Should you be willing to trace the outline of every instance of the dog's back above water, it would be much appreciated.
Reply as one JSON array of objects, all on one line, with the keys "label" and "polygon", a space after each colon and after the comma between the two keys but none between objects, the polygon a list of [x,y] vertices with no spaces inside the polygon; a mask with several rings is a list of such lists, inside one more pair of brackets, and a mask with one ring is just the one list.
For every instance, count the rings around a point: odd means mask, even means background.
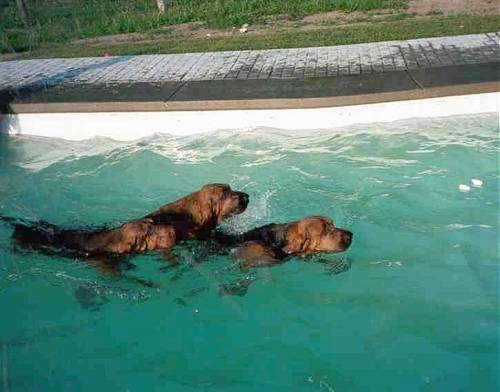
[{"label": "dog's back above water", "polygon": [[94,257],[115,254],[135,253],[156,250],[168,250],[176,243],[175,231],[170,225],[155,224],[152,219],[145,218],[128,222],[116,228],[95,230],[91,231],[62,229],[52,224],[41,222],[35,224],[15,223],[12,237],[15,242],[23,248],[41,251],[47,253],[55,253],[80,257]]}]

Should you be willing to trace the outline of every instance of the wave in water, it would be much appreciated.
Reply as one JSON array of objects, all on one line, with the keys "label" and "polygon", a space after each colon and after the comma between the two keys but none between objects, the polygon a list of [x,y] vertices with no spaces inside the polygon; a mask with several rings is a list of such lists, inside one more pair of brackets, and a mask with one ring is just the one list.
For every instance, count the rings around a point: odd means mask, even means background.
[{"label": "wave in water", "polygon": [[342,128],[325,129],[314,131],[289,131],[281,129],[266,128],[226,131],[182,137],[158,134],[132,142],[121,142],[104,138],[94,138],[89,140],[78,142],[49,138],[22,136],[10,138],[0,147],[4,156],[9,156],[9,160],[19,166],[32,171],[38,171],[60,162],[69,162],[95,156],[102,157],[104,167],[138,153],[145,152],[157,155],[179,164],[190,164],[211,161],[225,154],[248,157],[245,165],[249,167],[268,164],[291,153],[309,153],[342,155],[349,159],[361,159],[378,163],[381,159],[383,164],[398,164],[400,161],[392,162],[390,157],[363,155],[358,154],[357,150],[387,150],[404,143],[406,153],[411,155],[432,154],[449,145],[480,148],[489,151],[493,150],[498,151],[498,115],[494,114],[422,120],[407,120],[386,124],[359,125]]}]

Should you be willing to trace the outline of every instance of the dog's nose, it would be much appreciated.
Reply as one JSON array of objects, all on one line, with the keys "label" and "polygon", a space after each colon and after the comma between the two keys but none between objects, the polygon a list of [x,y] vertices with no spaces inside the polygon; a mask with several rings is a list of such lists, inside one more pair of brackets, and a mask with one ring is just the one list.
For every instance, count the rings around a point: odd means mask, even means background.
[{"label": "dog's nose", "polygon": [[245,206],[248,205],[249,201],[249,195],[243,192],[238,192],[239,200],[240,198],[240,203],[244,204]]},{"label": "dog's nose", "polygon": [[348,246],[350,245],[352,241],[353,233],[348,231],[344,231],[342,234],[342,241]]}]

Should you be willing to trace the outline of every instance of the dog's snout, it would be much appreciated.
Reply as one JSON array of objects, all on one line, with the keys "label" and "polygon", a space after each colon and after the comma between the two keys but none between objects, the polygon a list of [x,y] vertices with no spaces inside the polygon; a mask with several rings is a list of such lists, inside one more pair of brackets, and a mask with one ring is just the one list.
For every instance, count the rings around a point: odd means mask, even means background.
[{"label": "dog's snout", "polygon": [[350,245],[352,241],[353,233],[348,231],[344,231],[342,234],[342,239],[343,243],[344,243],[348,246]]},{"label": "dog's snout", "polygon": [[243,205],[247,206],[249,202],[249,195],[243,192],[238,192],[238,196],[239,196],[240,203],[245,204]]}]

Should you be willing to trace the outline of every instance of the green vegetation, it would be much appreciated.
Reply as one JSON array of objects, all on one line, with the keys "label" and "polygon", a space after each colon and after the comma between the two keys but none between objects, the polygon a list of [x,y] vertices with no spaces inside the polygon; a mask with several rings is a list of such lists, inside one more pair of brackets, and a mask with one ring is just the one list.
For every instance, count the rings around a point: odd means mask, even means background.
[{"label": "green vegetation", "polygon": [[54,44],[46,46],[26,54],[25,58],[96,56],[102,56],[104,52],[115,55],[171,53],[229,50],[264,49],[348,44],[389,40],[396,40],[437,36],[479,33],[496,31],[500,23],[500,16],[458,16],[456,17],[443,17],[417,21],[405,19],[405,20],[322,29],[313,31],[285,32],[253,36],[241,35],[229,37],[180,39],[176,38],[156,39],[145,42],[131,42],[91,46],[93,45],[80,46],[64,44]]},{"label": "green vegetation", "polygon": [[170,4],[164,16],[158,14],[155,0],[27,0],[28,11],[32,22],[32,32],[26,31],[18,15],[14,0],[0,0],[0,51],[5,52],[21,51],[30,48],[34,49],[45,43],[62,43],[79,38],[86,38],[112,34],[148,31],[160,27],[188,22],[203,21],[208,27],[221,28],[239,26],[244,23],[263,23],[268,16],[286,14],[290,17],[296,18],[315,13],[336,10],[352,11],[391,8],[400,8],[406,6],[406,0],[170,0],[165,0],[165,4]]}]

